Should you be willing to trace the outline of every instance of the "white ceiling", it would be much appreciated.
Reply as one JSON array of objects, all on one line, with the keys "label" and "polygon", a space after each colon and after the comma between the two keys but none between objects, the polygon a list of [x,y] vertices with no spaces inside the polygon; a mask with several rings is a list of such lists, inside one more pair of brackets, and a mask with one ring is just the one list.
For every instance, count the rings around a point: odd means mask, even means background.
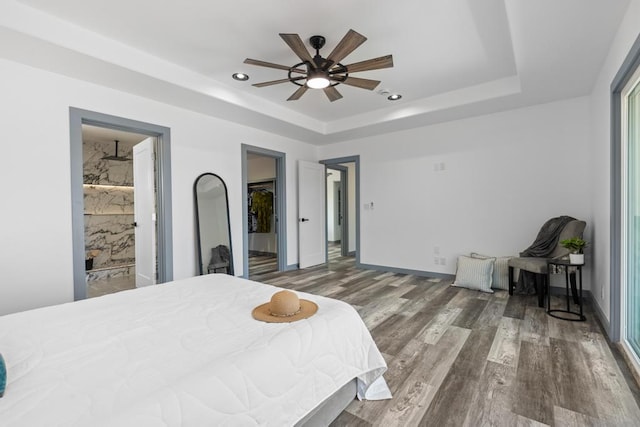
[{"label": "white ceiling", "polygon": [[[157,0],[4,0],[0,8],[0,37],[10,43],[0,44],[0,56],[173,104],[312,143],[323,144],[576,96],[589,95],[629,0],[410,0],[394,2],[373,0],[325,0],[308,7],[295,0],[237,0],[232,2]],[[298,87],[288,83],[262,88],[251,87],[251,83],[286,78],[285,71],[242,64],[246,57],[287,65],[300,62],[277,33],[298,33],[306,43],[311,35],[324,35],[328,42],[321,52],[325,57],[350,28],[369,39],[342,62],[347,64],[393,53],[394,68],[362,72],[354,76],[383,81],[375,92],[343,85],[337,87],[345,97],[331,104],[322,92],[310,90],[298,101],[285,101]],[[401,101],[391,102],[376,91],[387,90],[403,94]],[[249,83],[231,80],[233,72],[245,72],[251,76]]]}]

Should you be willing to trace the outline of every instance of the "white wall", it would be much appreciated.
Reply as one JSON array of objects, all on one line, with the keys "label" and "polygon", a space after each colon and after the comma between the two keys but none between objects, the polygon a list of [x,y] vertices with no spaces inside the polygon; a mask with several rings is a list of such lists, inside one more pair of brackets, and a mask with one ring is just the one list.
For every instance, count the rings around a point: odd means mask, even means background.
[{"label": "white wall", "polygon": [[203,172],[213,172],[225,179],[229,192],[231,224],[235,266],[242,266],[242,217],[240,144],[245,143],[287,153],[287,168],[288,264],[297,264],[297,159],[316,160],[315,147],[310,145],[107,88],[32,68],[10,61],[0,60],[0,114],[3,125],[3,153],[5,161],[0,171],[0,180],[3,184],[3,211],[0,223],[0,239],[3,243],[0,253],[0,314],[73,300],[69,133],[69,106],[156,124],[171,128],[174,278],[178,279],[194,275],[196,266],[194,237],[193,184],[196,177]]},{"label": "white wall", "polygon": [[598,305],[605,316],[610,320],[610,187],[611,183],[610,152],[610,123],[611,105],[610,101],[611,91],[610,86],[614,77],[620,68],[630,49],[640,32],[640,0],[632,0],[617,35],[612,44],[607,58],[604,63],[590,98],[590,146],[592,161],[590,174],[592,222],[592,260],[594,267],[592,271],[592,292]]},{"label": "white wall", "polygon": [[[361,234],[361,263],[454,274],[457,255],[473,251],[496,255],[516,254],[531,244],[541,226],[548,218],[564,214],[587,220],[586,238],[590,238],[590,195],[588,129],[588,97],[515,110],[321,147],[320,158],[332,158],[360,154]],[[446,265],[435,264],[434,259],[435,246],[446,260]],[[364,204],[374,202],[374,210],[364,210]],[[435,172],[435,166],[444,163],[444,170]]]}]

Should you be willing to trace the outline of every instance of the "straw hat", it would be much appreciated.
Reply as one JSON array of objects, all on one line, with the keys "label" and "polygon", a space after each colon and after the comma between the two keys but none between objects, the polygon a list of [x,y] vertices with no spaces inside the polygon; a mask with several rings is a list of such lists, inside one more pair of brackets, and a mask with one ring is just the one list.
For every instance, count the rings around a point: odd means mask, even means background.
[{"label": "straw hat", "polygon": [[282,290],[272,295],[270,302],[258,306],[253,310],[252,315],[256,320],[272,323],[285,323],[292,322],[310,317],[317,312],[318,306],[314,302],[298,298],[295,293],[287,290]]}]

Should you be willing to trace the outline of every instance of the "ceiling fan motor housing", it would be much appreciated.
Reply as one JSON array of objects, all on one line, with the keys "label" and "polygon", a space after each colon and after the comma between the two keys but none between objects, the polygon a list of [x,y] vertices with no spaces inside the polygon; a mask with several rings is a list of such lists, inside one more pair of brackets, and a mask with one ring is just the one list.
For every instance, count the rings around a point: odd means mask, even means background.
[{"label": "ceiling fan motor housing", "polygon": [[310,42],[312,47],[317,51],[323,47],[325,45],[326,41],[325,37],[319,35],[315,35],[311,37],[310,38]]}]

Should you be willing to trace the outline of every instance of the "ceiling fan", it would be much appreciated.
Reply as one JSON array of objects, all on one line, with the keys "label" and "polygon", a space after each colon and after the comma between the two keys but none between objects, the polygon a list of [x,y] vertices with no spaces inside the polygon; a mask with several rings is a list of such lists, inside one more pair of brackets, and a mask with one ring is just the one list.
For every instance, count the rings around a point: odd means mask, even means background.
[{"label": "ceiling fan", "polygon": [[300,87],[286,100],[288,101],[298,100],[308,89],[322,89],[332,103],[342,97],[335,87],[339,84],[344,84],[360,88],[373,90],[381,81],[360,78],[349,76],[352,73],[393,67],[393,61],[392,54],[351,64],[344,66],[341,61],[368,39],[354,30],[349,30],[330,54],[324,59],[318,51],[326,44],[323,36],[315,35],[310,38],[310,43],[317,53],[312,57],[298,34],[288,34],[280,33],[279,35],[302,61],[291,67],[248,58],[243,63],[259,66],[284,70],[288,71],[288,78],[252,84],[256,87],[263,87],[283,83],[290,82]]}]

